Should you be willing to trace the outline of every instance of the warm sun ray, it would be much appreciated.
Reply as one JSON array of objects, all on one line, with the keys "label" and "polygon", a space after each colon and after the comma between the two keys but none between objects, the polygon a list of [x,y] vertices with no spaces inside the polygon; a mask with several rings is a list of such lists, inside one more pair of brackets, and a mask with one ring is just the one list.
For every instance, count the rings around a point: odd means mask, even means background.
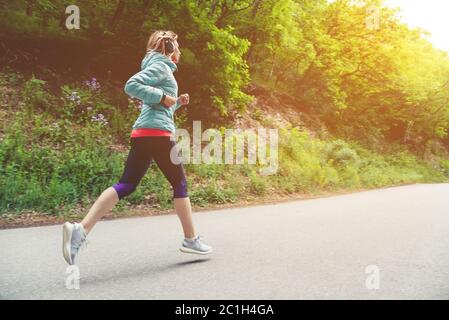
[{"label": "warm sun ray", "polygon": [[449,39],[448,35],[449,25],[449,20],[447,16],[449,12],[449,1],[439,0],[387,0],[386,2],[391,6],[399,7],[402,9],[401,14],[402,19],[411,27],[420,27],[431,33],[429,40],[437,47],[449,52]]}]

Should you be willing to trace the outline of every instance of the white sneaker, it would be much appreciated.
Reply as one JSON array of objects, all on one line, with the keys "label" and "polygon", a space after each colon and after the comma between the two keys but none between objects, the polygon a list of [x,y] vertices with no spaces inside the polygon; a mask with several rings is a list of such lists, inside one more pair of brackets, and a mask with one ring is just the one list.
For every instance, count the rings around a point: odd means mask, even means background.
[{"label": "white sneaker", "polygon": [[75,264],[75,259],[78,252],[81,246],[87,244],[86,239],[86,233],[83,227],[80,223],[72,223],[66,222],[63,226],[63,255],[68,264],[73,265]]},{"label": "white sneaker", "polygon": [[208,254],[212,252],[212,247],[208,245],[205,244],[202,240],[201,236],[198,236],[193,239],[194,240],[184,239],[179,250],[182,252],[187,253],[197,254],[204,255]]}]

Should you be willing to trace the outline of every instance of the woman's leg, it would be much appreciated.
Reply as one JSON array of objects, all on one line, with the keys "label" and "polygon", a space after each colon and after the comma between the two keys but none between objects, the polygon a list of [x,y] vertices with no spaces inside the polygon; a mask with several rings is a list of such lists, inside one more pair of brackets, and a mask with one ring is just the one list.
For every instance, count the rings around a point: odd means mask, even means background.
[{"label": "woman's leg", "polygon": [[174,198],[174,202],[175,210],[181,222],[184,233],[185,238],[194,238],[195,236],[195,232],[192,219],[192,211],[191,206],[190,199],[191,198],[188,197],[184,198]]},{"label": "woman's leg", "polygon": [[119,200],[118,195],[116,191],[113,187],[110,187],[103,191],[103,192],[93,205],[86,216],[84,218],[81,223],[83,226],[87,234],[89,233],[98,220],[99,220],[114,207]]},{"label": "woman's leg", "polygon": [[175,210],[181,222],[185,238],[193,238],[196,236],[192,218],[192,212],[190,200],[187,193],[187,184],[184,169],[181,163],[174,163],[169,154],[177,155],[177,149],[171,149],[176,147],[176,143],[168,138],[170,137],[164,137],[159,140],[157,151],[154,155],[154,159],[164,175],[170,183],[173,189],[173,194]]},{"label": "woman's leg", "polygon": [[127,158],[123,174],[118,183],[106,189],[95,202],[81,223],[87,233],[89,233],[98,220],[99,220],[113,208],[117,203],[121,199],[135,191],[136,188],[145,174],[152,160],[152,155],[145,140],[138,138],[131,138],[131,148]]}]

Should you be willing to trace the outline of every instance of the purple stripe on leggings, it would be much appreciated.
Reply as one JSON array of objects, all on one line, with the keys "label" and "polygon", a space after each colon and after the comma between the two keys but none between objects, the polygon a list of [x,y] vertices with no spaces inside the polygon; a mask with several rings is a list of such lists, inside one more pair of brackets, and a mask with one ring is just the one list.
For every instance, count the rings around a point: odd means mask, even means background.
[{"label": "purple stripe on leggings", "polygon": [[114,185],[113,186],[113,187],[116,191],[118,195],[119,199],[121,199],[126,196],[132,193],[136,188],[136,184],[134,183],[118,183]]}]

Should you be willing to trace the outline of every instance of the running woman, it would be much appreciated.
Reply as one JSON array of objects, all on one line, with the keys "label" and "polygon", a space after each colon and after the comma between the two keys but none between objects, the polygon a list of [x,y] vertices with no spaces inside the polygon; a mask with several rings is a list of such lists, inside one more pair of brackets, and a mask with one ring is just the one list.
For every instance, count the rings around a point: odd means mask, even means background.
[{"label": "running woman", "polygon": [[188,194],[185,173],[182,163],[176,164],[172,161],[170,156],[171,150],[177,146],[172,139],[175,128],[173,117],[174,112],[180,107],[189,103],[189,94],[183,94],[178,97],[178,86],[173,74],[176,70],[181,54],[177,40],[178,36],[172,31],[159,31],[154,32],[149,39],[147,47],[147,53],[143,59],[140,72],[131,77],[127,82],[124,89],[128,95],[140,99],[143,103],[140,115],[133,125],[130,140],[131,147],[125,165],[123,174],[118,182],[105,190],[95,202],[81,223],[72,223],[66,222],[63,226],[63,255],[66,261],[71,265],[75,264],[75,259],[81,246],[86,243],[86,238],[96,223],[100,219],[114,207],[119,200],[134,192],[153,160],[154,160],[172,187],[175,210],[180,220],[184,233],[184,238],[179,249],[183,252],[204,255],[212,252],[212,248],[204,243],[200,236],[196,235],[192,220],[192,212],[190,200]]}]

